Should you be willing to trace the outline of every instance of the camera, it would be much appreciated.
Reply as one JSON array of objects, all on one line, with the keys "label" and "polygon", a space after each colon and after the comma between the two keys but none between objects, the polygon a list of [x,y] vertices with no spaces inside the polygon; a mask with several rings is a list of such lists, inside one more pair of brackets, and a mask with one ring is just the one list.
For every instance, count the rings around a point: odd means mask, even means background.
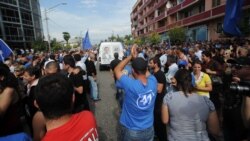
[{"label": "camera", "polygon": [[243,82],[235,83],[231,83],[229,87],[231,92],[240,94],[246,96],[250,97],[250,81],[241,81]]},{"label": "camera", "polygon": [[249,71],[250,67],[246,64],[244,63],[246,62],[244,58],[240,58],[236,60],[229,60],[226,62],[231,64],[231,67],[234,67],[236,72],[237,72],[237,77],[244,79],[237,83],[232,82],[232,78],[227,82],[231,82],[227,85],[229,86],[229,90],[233,93],[250,97],[250,73]]}]

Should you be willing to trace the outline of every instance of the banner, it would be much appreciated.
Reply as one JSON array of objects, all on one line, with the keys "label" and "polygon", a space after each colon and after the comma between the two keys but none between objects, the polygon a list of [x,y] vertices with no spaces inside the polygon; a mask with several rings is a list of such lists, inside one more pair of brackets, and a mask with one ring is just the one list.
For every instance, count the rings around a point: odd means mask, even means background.
[{"label": "banner", "polygon": [[13,54],[13,52],[9,46],[1,39],[0,40],[0,61],[2,61],[2,62],[12,54]]},{"label": "banner", "polygon": [[235,36],[241,36],[242,34],[238,26],[241,16],[241,12],[244,0],[227,0],[226,4],[226,8],[224,20],[223,29],[225,33]]},{"label": "banner", "polygon": [[92,47],[89,37],[88,30],[85,35],[85,37],[82,42],[82,46],[83,50],[91,49]]}]

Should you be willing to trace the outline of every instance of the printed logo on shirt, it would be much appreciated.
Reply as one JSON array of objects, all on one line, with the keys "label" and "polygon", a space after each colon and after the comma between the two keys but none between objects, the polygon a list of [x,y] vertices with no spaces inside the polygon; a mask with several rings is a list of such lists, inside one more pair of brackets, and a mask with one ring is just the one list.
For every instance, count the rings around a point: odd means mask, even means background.
[{"label": "printed logo on shirt", "polygon": [[125,69],[121,72],[125,75],[128,75],[128,70]]},{"label": "printed logo on shirt", "polygon": [[141,109],[145,109],[149,108],[152,102],[153,98],[155,95],[152,91],[153,90],[151,90],[147,92],[142,94],[139,94],[139,96],[137,100],[137,107]]},{"label": "printed logo on shirt", "polygon": [[96,128],[92,128],[84,135],[83,136],[80,140],[81,141],[99,141],[97,130]]}]

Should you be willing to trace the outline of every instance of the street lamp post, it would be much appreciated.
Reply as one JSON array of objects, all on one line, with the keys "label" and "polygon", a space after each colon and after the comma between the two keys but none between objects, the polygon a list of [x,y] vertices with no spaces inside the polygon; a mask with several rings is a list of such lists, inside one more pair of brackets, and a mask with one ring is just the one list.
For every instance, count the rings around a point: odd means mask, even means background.
[{"label": "street lamp post", "polygon": [[49,19],[47,14],[53,9],[56,7],[60,6],[61,5],[65,5],[68,3],[60,3],[48,9],[45,9],[44,13],[45,11],[45,15],[46,25],[47,33],[48,43],[49,49],[49,53],[51,53],[51,49],[50,40],[49,30],[48,21]]}]

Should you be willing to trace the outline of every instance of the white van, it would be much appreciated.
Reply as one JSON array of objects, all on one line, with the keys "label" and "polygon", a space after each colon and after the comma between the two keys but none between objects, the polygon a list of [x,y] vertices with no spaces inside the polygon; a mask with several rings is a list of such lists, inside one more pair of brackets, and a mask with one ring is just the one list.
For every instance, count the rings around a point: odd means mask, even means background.
[{"label": "white van", "polygon": [[101,44],[99,48],[99,69],[102,70],[104,66],[109,67],[111,61],[114,60],[114,53],[118,53],[119,54],[119,58],[121,61],[124,55],[123,50],[124,49],[122,43],[120,42],[104,42],[102,43]]}]

